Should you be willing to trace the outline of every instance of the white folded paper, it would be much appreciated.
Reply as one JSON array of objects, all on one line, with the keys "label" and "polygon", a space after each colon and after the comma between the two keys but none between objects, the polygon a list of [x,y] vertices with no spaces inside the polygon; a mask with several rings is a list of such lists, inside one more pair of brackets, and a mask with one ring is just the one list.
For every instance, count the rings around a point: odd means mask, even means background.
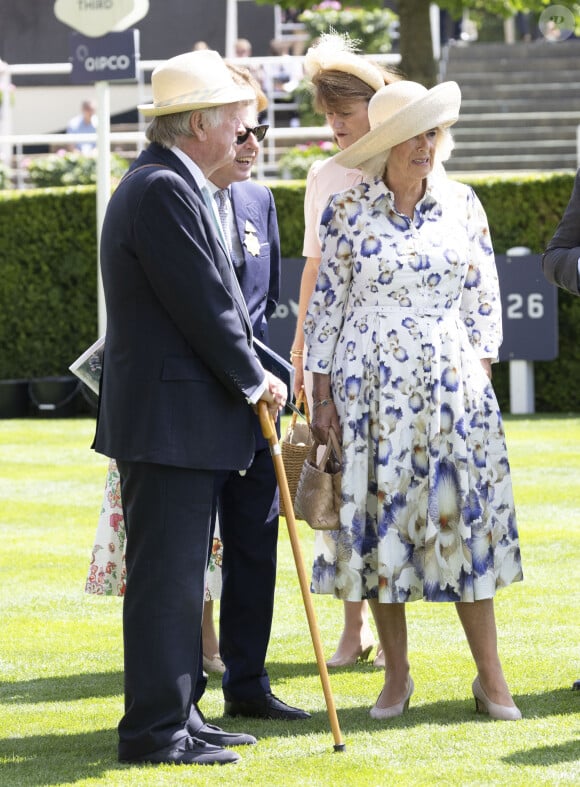
[{"label": "white folded paper", "polygon": [[103,335],[80,355],[69,367],[70,371],[72,372],[96,394],[99,395],[99,384],[102,371],[102,365],[105,340],[105,336]]}]

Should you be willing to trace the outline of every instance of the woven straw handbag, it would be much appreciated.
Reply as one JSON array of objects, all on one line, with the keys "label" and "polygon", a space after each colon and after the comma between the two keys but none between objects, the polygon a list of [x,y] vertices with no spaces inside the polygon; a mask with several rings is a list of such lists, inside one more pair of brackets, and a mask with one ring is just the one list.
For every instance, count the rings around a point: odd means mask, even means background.
[{"label": "woven straw handbag", "polygon": [[[296,401],[296,405],[299,410],[303,405],[306,423],[297,423],[297,414],[294,412],[281,443],[281,454],[292,502],[294,503],[297,487],[303,465],[313,444],[313,440],[310,429],[310,415],[306,397],[301,389]],[[285,516],[283,502],[280,498],[280,514]]]},{"label": "woven straw handbag", "polygon": [[341,499],[342,455],[340,444],[332,427],[329,431],[329,438],[322,459],[317,464],[317,450],[319,445],[315,439],[311,447],[308,458],[304,463],[298,485],[294,504],[296,516],[306,521],[310,527],[316,530],[337,530],[340,526],[339,516]]}]

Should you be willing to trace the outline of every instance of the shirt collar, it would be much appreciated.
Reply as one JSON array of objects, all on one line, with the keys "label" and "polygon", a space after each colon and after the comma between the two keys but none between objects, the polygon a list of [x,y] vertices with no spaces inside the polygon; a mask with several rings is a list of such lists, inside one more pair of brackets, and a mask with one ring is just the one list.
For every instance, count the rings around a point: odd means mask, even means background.
[{"label": "shirt collar", "polygon": [[217,193],[215,192],[222,191],[226,191],[231,200],[231,192],[229,186],[223,188],[223,189],[217,186],[210,180],[208,179],[207,184],[213,197]]},{"label": "shirt collar", "polygon": [[173,146],[170,151],[175,154],[186,167],[191,174],[200,190],[207,186],[212,187],[212,184],[208,181],[199,167],[189,156],[176,146]]},{"label": "shirt collar", "polygon": [[[437,205],[441,205],[442,199],[442,187],[441,172],[433,171],[427,178],[427,184],[424,195],[416,204],[415,209],[422,213],[427,213]],[[389,189],[381,178],[377,177],[373,183],[369,184],[371,188],[371,193],[375,199],[386,199],[390,207],[394,210],[394,193]]]}]

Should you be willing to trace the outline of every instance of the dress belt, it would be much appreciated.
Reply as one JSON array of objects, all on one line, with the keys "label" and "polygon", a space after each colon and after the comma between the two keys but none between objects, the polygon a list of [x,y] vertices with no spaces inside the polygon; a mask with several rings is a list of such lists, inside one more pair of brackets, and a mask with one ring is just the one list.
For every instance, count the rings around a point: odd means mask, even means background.
[{"label": "dress belt", "polygon": [[347,314],[351,312],[378,316],[396,313],[411,317],[424,317],[438,319],[444,319],[450,317],[459,317],[459,308],[455,307],[440,309],[434,309],[428,306],[423,306],[413,305],[408,307],[397,305],[379,305],[375,306],[351,306],[346,309]]}]

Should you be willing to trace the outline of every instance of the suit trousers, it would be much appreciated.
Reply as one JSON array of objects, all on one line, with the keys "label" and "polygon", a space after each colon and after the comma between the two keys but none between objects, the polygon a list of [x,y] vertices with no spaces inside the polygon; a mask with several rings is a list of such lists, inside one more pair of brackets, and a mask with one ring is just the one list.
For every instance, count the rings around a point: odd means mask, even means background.
[{"label": "suit trousers", "polygon": [[152,752],[186,737],[200,655],[204,591],[215,477],[214,471],[189,469],[163,465],[118,460],[127,537],[126,561],[127,583],[123,609],[123,626],[125,681],[125,713],[119,724],[119,756],[129,758]]},{"label": "suit trousers", "polygon": [[218,478],[218,505],[220,528],[223,545],[222,590],[220,605],[220,653],[226,667],[223,682],[224,697],[228,700],[239,700],[260,697],[270,692],[270,684],[265,664],[272,623],[276,575],[279,503],[276,477],[269,448],[256,451],[253,462],[244,475],[234,472]]}]

